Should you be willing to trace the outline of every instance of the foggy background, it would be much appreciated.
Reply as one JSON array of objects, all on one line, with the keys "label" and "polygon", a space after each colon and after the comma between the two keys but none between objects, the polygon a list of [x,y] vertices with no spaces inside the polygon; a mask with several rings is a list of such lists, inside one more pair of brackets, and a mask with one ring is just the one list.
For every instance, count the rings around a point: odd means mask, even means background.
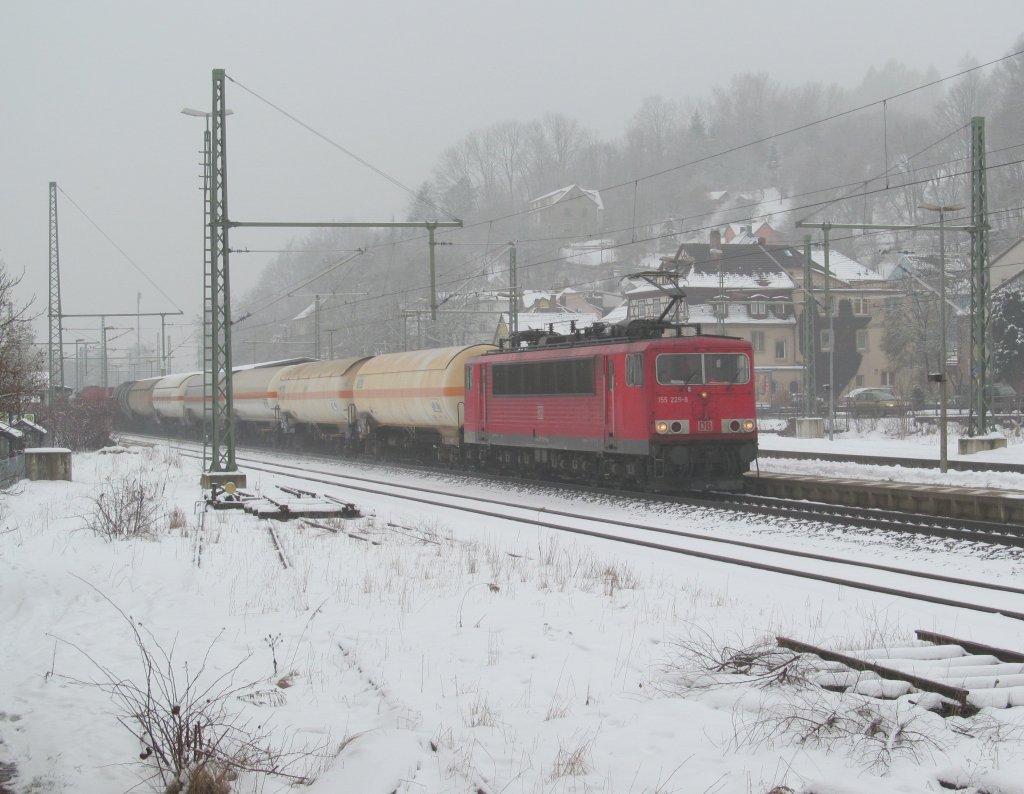
[{"label": "foggy background", "polygon": [[[449,288],[485,268],[487,252],[509,239],[523,240],[522,217],[496,220],[524,210],[528,199],[572,182],[603,191],[609,230],[700,214],[699,198],[714,189],[826,187],[865,178],[961,124],[955,107],[944,122],[943,105],[959,84],[963,114],[991,108],[1020,114],[1020,91],[1014,108],[971,95],[968,79],[888,102],[885,153],[879,109],[817,127],[812,134],[717,161],[713,167],[674,171],[669,178],[643,180],[636,196],[605,189],[856,106],[1008,54],[1024,29],[1019,0],[990,0],[984,4],[861,2],[854,7],[808,2],[739,5],[699,2],[443,2],[439,3],[239,2],[53,2],[5,3],[0,54],[0,159],[0,256],[11,274],[25,273],[19,294],[46,314],[48,260],[48,182],[57,181],[64,313],[117,312],[148,311],[185,311],[170,330],[177,370],[195,363],[187,338],[202,298],[202,211],[199,162],[204,120],[179,114],[184,107],[209,111],[213,67],[476,227],[438,238],[454,243],[439,253],[439,280]],[[364,220],[443,219],[437,212],[308,132],[235,84],[227,82],[229,213],[233,220]],[[231,246],[271,252],[232,255],[233,312],[258,308],[358,245],[371,251],[236,330],[236,342],[255,357],[281,353],[256,347],[317,293],[367,293],[350,299],[350,327],[391,318],[422,301],[426,245],[396,242],[411,235],[234,230]],[[454,156],[502,125],[536,147],[545,125],[570,131],[575,154],[555,168],[525,164],[501,188],[459,182]],[[527,242],[521,260],[526,285],[558,277],[550,251]],[[97,339],[97,321],[67,319],[65,339]],[[394,326],[389,335],[349,340],[352,351],[398,344]],[[143,343],[153,347],[159,322],[143,320]],[[314,249],[303,257],[275,253],[282,248]],[[134,344],[134,331],[127,331],[115,344]],[[36,340],[46,341],[42,316]]]}]

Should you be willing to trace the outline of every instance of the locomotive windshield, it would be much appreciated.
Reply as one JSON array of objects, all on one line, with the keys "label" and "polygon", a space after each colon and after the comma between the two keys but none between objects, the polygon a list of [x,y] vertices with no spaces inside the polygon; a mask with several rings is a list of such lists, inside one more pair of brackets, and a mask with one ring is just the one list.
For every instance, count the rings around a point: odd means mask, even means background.
[{"label": "locomotive windshield", "polygon": [[741,384],[749,382],[750,377],[749,360],[744,354],[724,353],[709,353],[707,354],[662,354],[657,357],[656,370],[658,383],[662,385],[732,384]]}]

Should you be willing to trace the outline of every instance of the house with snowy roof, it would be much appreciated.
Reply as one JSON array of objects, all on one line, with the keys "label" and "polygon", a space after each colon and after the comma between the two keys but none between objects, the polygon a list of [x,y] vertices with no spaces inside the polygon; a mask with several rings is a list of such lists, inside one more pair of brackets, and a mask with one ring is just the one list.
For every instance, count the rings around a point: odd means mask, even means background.
[{"label": "house with snowy roof", "polygon": [[704,333],[721,333],[750,340],[754,350],[757,398],[759,402],[786,406],[790,396],[801,388],[803,373],[803,361],[797,342],[797,324],[794,309],[794,282],[780,260],[799,257],[799,252],[787,246],[754,244],[723,246],[719,233],[713,231],[711,244],[681,244],[675,254],[641,262],[648,272],[665,274],[662,279],[655,276],[635,281],[627,293],[626,320],[659,317],[668,305],[675,283],[684,292],[684,300],[670,320],[701,325]]},{"label": "house with snowy roof", "polygon": [[777,243],[781,240],[779,234],[767,221],[758,222],[754,221],[745,223],[729,223],[725,225],[721,239],[724,244],[738,244]]},{"label": "house with snowy roof", "polygon": [[[805,362],[800,330],[802,316],[810,305],[814,316],[815,372],[827,374],[830,356],[834,361],[837,396],[857,386],[893,385],[896,376],[883,349],[885,306],[899,290],[879,273],[834,250],[829,251],[829,270],[825,272],[823,251],[813,250],[809,285],[804,280],[805,252],[793,246],[752,243],[723,244],[720,231],[714,230],[709,244],[681,244],[675,255],[648,258],[640,263],[641,270],[675,270],[686,298],[679,321],[702,324],[705,333],[719,332],[748,339],[754,348],[758,401],[782,408],[790,403],[790,395],[802,391]],[[658,316],[670,300],[664,292],[638,281],[628,295],[627,319]],[[830,328],[824,306],[825,282],[835,317]],[[818,375],[819,394],[828,376]]]},{"label": "house with snowy roof", "polygon": [[582,188],[575,183],[532,199],[529,203],[528,224],[531,234],[535,237],[568,238],[591,236],[600,229],[604,207],[599,191]]}]

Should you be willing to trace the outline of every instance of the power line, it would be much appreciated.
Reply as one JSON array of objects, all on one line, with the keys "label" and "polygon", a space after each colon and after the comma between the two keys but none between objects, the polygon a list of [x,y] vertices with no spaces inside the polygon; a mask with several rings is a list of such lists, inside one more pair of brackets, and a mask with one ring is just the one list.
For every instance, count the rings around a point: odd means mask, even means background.
[{"label": "power line", "polygon": [[441,213],[453,221],[458,220],[454,215],[424,197],[420,196],[413,190],[385,172],[343,146],[264,97],[239,82],[230,76],[225,74],[226,78],[239,87],[333,147],[347,155],[415,198],[416,200],[429,206]]},{"label": "power line", "polygon": [[[692,228],[679,232],[673,232],[645,237],[633,242],[618,243],[607,246],[608,250],[630,246],[638,243],[649,242],[714,229],[720,224],[712,224]],[[850,196],[849,198],[857,198],[934,181],[933,179],[922,179],[894,187],[881,187]],[[519,265],[520,272],[547,264],[567,261],[572,255],[567,255]],[[762,214],[756,217],[769,217],[786,212],[812,208],[820,204],[829,202],[813,202],[806,205],[770,213]],[[413,287],[384,294],[378,297],[396,296],[419,291],[419,287]],[[1024,163],[1024,158],[1006,163],[986,167],[987,171]],[[970,169],[943,175],[936,178],[940,180],[953,178],[971,173]],[[458,282],[452,280],[445,282],[441,282],[439,286],[451,285]]]},{"label": "power line", "polygon": [[74,200],[65,190],[58,185],[57,188],[68,200],[111,245],[166,299],[180,312],[180,308],[156,283],[149,275],[145,273],[137,263],[74,201]]},{"label": "power line", "polygon": [[[1019,50],[989,61],[905,90],[881,99],[839,112],[781,131],[651,173],[597,189],[606,192],[630,186],[637,182],[643,182],[688,167],[702,163],[773,140],[886,103],[965,75],[997,64],[1024,54],[1024,50]],[[530,209],[524,209],[502,215],[480,220],[462,226],[459,231],[464,231],[481,225],[511,219],[529,213]],[[422,239],[421,235],[409,239]]]},{"label": "power line", "polygon": [[364,252],[363,249],[358,249],[355,253],[331,265],[327,268],[301,282],[288,291],[280,295],[257,309],[246,312],[236,319],[232,321],[232,324],[237,324],[247,319],[256,313],[261,312],[273,305],[284,299],[292,296],[294,292],[307,286],[315,281],[356,258]]}]

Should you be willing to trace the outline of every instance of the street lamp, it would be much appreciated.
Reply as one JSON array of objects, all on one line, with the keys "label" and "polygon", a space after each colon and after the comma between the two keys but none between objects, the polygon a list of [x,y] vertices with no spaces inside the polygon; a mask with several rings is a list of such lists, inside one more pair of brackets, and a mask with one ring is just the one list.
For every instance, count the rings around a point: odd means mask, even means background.
[{"label": "street lamp", "polygon": [[940,347],[939,360],[940,368],[936,376],[929,375],[929,380],[938,381],[940,385],[940,471],[945,474],[948,469],[947,443],[948,439],[947,420],[947,332],[946,275],[944,235],[944,216],[946,212],[958,211],[964,208],[964,204],[945,204],[923,203],[918,205],[920,209],[939,212],[940,267],[939,290],[940,312]]}]

